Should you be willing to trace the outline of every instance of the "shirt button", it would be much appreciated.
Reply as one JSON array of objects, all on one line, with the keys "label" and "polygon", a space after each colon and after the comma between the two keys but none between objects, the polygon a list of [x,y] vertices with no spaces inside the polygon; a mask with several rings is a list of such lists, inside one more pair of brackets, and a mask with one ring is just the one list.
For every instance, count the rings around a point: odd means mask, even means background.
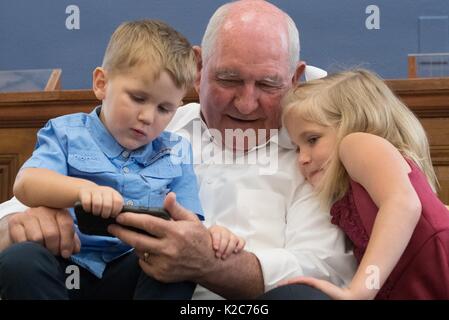
[{"label": "shirt button", "polygon": [[125,167],[124,166],[123,171],[125,174],[128,173],[129,173],[129,168],[127,167]]},{"label": "shirt button", "polygon": [[133,206],[134,204],[135,203],[131,200],[129,200],[125,203],[129,206]]},{"label": "shirt button", "polygon": [[128,151],[124,151],[123,150],[122,155],[124,158],[128,158],[129,156],[129,152]]}]

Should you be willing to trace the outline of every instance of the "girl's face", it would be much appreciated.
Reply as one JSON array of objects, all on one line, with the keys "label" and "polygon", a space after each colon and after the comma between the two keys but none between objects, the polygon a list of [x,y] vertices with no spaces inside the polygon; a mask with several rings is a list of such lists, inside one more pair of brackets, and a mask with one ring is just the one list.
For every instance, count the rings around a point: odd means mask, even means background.
[{"label": "girl's face", "polygon": [[316,187],[320,181],[328,165],[328,161],[334,151],[336,144],[337,133],[334,127],[323,126],[312,122],[306,121],[301,118],[292,117],[286,119],[286,126],[292,140],[297,146],[299,169],[307,181],[314,187]]}]

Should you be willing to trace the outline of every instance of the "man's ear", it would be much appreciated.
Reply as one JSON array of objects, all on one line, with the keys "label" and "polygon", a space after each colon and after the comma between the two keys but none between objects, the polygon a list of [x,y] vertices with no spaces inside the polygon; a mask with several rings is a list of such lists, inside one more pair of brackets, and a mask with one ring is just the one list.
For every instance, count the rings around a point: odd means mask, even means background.
[{"label": "man's ear", "polygon": [[92,80],[93,91],[95,95],[98,100],[104,100],[106,95],[107,80],[107,76],[105,70],[101,67],[97,67],[93,72],[93,82]]},{"label": "man's ear", "polygon": [[292,81],[293,85],[295,85],[299,83],[302,75],[304,74],[306,66],[306,63],[303,61],[299,61],[297,64],[294,75],[293,74]]},{"label": "man's ear", "polygon": [[199,95],[200,87],[201,75],[201,71],[203,66],[202,64],[201,47],[199,46],[193,46],[193,49],[195,56],[197,68],[197,72],[195,81],[194,86],[195,90]]}]

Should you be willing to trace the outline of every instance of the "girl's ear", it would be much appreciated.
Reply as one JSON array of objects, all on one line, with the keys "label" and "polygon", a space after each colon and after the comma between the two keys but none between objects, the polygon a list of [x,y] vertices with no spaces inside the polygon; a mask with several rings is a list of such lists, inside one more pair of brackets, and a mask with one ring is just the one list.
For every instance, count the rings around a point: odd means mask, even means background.
[{"label": "girl's ear", "polygon": [[106,95],[107,80],[107,76],[105,70],[101,67],[97,67],[93,72],[93,79],[92,83],[93,89],[95,95],[98,100],[104,100]]}]

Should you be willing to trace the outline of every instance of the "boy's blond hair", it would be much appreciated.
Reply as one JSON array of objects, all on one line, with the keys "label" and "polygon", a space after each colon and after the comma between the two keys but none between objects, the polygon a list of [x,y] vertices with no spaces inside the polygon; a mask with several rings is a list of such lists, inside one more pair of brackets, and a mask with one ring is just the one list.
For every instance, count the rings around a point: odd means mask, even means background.
[{"label": "boy's blond hair", "polygon": [[317,189],[322,203],[327,209],[347,192],[349,185],[349,177],[338,157],[339,144],[344,137],[353,132],[366,132],[382,137],[394,145],[405,157],[414,161],[425,173],[431,186],[435,189],[438,184],[431,161],[428,141],[424,130],[418,119],[414,115],[394,94],[378,76],[367,70],[359,69],[334,74],[322,79],[308,82],[293,89],[289,92],[282,102],[283,108],[282,120],[284,124],[287,117],[298,117],[325,126],[331,126],[337,128],[337,141],[333,156],[329,160],[328,167]]},{"label": "boy's blond hair", "polygon": [[126,73],[136,66],[139,67],[143,65],[150,68],[154,79],[158,78],[162,71],[167,71],[178,88],[183,88],[188,89],[192,87],[196,73],[196,67],[195,56],[192,47],[187,39],[177,31],[162,21],[154,20],[141,20],[122,23],[115,31],[112,35],[105,53],[102,66],[111,76],[120,73]]}]

